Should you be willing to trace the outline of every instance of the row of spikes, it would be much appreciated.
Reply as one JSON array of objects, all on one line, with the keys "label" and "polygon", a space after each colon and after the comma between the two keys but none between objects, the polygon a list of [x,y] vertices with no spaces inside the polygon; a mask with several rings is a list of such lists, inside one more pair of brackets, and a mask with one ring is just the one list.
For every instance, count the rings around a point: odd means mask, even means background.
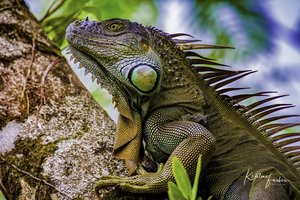
[{"label": "row of spikes", "polygon": [[[79,69],[83,68],[85,69],[84,74],[85,76],[89,74],[91,72],[88,69],[83,66],[81,62],[79,62],[79,60],[74,56],[69,48],[70,47],[66,47],[65,51],[67,55],[70,54],[70,63],[72,60],[74,64],[75,64],[79,63],[78,67]],[[92,81],[94,82],[96,80],[99,85],[101,84],[100,80],[96,79],[96,76],[93,74],[91,74]]]},{"label": "row of spikes", "polygon": [[[65,51],[66,55],[70,54],[70,58],[69,61],[74,63],[75,64],[79,63],[78,68],[80,69],[84,68],[84,74],[85,76],[89,74],[90,72],[91,74],[91,76],[92,82],[96,81],[96,82],[99,86],[100,88],[105,89],[107,88],[104,88],[102,83],[100,79],[98,78],[92,73],[84,66],[82,64],[73,54],[71,50],[68,45],[68,47],[66,47]],[[115,98],[112,98],[112,102],[114,106],[114,108],[116,108],[118,104],[118,103]],[[110,95],[111,95],[110,91],[108,90],[107,90]]]},{"label": "row of spikes", "polygon": [[[185,40],[175,39],[175,37],[184,36],[193,36],[183,33],[178,33],[168,35],[176,42],[180,49],[185,50],[186,57],[190,62],[194,69],[199,73],[209,87],[211,87],[222,100],[233,107],[238,114],[256,127],[258,131],[266,136],[293,164],[299,171],[300,167],[300,146],[296,144],[300,141],[300,132],[293,132],[281,133],[289,128],[299,126],[300,123],[274,123],[274,121],[294,117],[299,117],[299,115],[281,115],[268,117],[268,115],[272,114],[278,111],[294,107],[292,104],[280,104],[262,105],[271,101],[288,95],[284,95],[274,96],[270,97],[269,94],[276,92],[270,91],[251,93],[253,94],[245,93],[232,96],[226,95],[227,92],[243,90],[248,88],[223,87],[257,71],[245,70],[237,71],[226,69],[228,66],[213,61],[213,59],[207,58],[189,50],[200,49],[216,49],[233,48],[231,47],[214,45],[198,44],[192,44],[193,42],[197,42],[200,40]],[[245,106],[238,103],[253,97],[265,97],[265,98]]]}]

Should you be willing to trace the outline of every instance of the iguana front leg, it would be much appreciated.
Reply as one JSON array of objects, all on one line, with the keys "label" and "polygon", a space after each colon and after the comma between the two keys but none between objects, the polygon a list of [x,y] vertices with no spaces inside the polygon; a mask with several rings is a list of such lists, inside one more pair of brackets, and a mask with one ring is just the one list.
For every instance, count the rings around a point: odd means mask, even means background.
[{"label": "iguana front leg", "polygon": [[208,130],[201,125],[197,123],[189,121],[180,121],[181,117],[185,115],[182,109],[170,108],[168,109],[164,108],[152,113],[146,122],[144,130],[146,143],[146,148],[152,155],[155,161],[160,161],[166,156],[171,154],[162,170],[156,173],[151,173],[129,177],[107,177],[97,183],[97,188],[118,185],[120,185],[121,189],[131,192],[138,193],[158,193],[167,191],[167,185],[168,181],[174,181],[171,165],[173,156],[177,156],[187,170],[190,177],[194,177],[198,157],[201,153],[202,157],[203,168],[207,163],[211,157],[215,148],[215,139]]}]

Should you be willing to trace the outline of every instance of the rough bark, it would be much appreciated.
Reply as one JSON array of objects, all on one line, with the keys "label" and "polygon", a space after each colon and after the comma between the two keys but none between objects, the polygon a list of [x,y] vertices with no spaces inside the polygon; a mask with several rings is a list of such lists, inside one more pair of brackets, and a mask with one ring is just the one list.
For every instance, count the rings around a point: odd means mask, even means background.
[{"label": "rough bark", "polygon": [[[64,57],[59,54],[60,50],[51,43],[36,20],[28,10],[24,2],[16,0],[0,0],[0,188],[8,199],[97,199],[94,189],[95,182],[103,176],[110,174],[115,175],[126,175],[123,166],[123,162],[114,158],[111,153],[115,128],[115,124],[95,101],[84,87],[68,65]],[[103,190],[101,194],[106,198],[118,199],[127,194],[117,190],[112,193],[106,194],[107,190]],[[139,195],[127,195],[126,199],[141,199]]]}]

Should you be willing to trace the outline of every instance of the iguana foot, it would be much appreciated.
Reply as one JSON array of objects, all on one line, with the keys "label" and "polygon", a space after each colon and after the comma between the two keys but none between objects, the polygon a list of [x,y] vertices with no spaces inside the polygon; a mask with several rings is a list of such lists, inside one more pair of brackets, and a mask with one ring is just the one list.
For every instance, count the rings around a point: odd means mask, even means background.
[{"label": "iguana foot", "polygon": [[[112,186],[116,186],[118,185],[122,190],[135,193],[156,193],[165,192],[167,189],[167,183],[173,179],[172,173],[163,173],[167,170],[161,170],[160,172],[152,173],[147,173],[145,174],[128,177],[113,176],[109,176],[103,177],[103,179],[97,182],[96,185],[96,192],[101,188]],[[168,174],[172,175],[170,176],[166,175]]]}]

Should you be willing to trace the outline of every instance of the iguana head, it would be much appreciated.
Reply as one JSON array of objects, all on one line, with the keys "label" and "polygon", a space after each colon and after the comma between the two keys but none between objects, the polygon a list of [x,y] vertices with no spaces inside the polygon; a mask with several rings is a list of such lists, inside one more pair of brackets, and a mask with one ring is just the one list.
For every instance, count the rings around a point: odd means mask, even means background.
[{"label": "iguana head", "polygon": [[[68,26],[66,36],[72,52],[81,56],[75,56],[81,63],[85,67],[95,75],[97,79],[103,80],[103,76],[107,76],[109,80],[120,86],[120,89],[124,90],[127,95],[134,96],[149,96],[158,91],[161,79],[160,58],[150,45],[150,35],[146,28],[137,23],[122,19],[111,19],[99,22],[89,21],[87,19],[84,21],[77,20]],[[89,67],[92,62],[95,68],[89,69],[89,68]],[[101,75],[94,72],[100,70],[102,71]],[[111,91],[114,96],[115,91]]]}]

